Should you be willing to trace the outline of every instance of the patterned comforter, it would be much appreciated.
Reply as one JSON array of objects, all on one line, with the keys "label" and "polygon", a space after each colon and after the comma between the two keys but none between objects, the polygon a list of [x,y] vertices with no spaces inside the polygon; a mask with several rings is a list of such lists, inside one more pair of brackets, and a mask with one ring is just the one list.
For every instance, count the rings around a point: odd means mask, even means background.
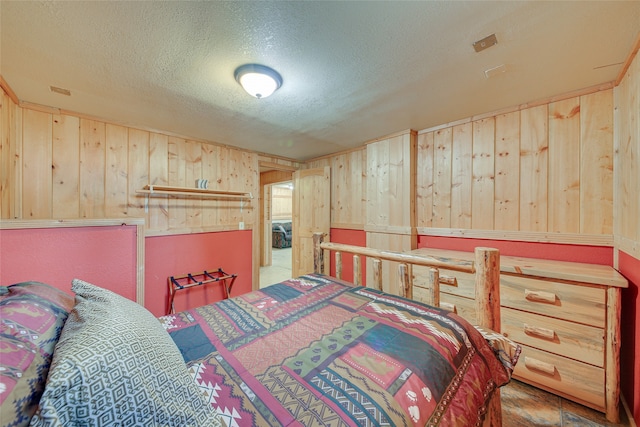
[{"label": "patterned comforter", "polygon": [[307,275],[213,304],[159,318],[181,351],[194,378],[203,393],[229,426],[401,426],[414,425],[471,426],[481,422],[489,398],[494,389],[507,383],[515,360],[505,356],[503,364],[478,330],[453,313],[368,288],[355,286],[323,275]]}]

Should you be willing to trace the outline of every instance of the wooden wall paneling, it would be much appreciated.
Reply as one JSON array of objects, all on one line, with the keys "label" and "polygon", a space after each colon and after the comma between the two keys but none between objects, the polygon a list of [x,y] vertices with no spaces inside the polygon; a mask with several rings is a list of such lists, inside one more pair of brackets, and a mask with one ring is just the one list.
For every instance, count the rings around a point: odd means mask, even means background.
[{"label": "wooden wall paneling", "polygon": [[[346,173],[346,186],[343,182],[341,194],[350,196],[350,200],[342,218],[347,222],[357,228],[364,228],[364,219],[366,215],[366,184],[367,180],[366,167],[366,149],[349,152],[347,164],[349,165],[349,169]],[[343,222],[341,218],[338,222]]]},{"label": "wooden wall paneling", "polygon": [[15,104],[4,90],[0,90],[0,219],[10,219],[14,217],[14,211],[12,208],[15,192],[15,186],[13,180],[15,173],[15,166],[12,153],[14,152],[16,143],[15,136],[15,124],[12,120],[12,110],[15,111]]},{"label": "wooden wall paneling", "polygon": [[640,197],[640,166],[638,161],[640,153],[640,61],[637,56],[630,66],[625,77],[619,86],[615,88],[615,127],[616,139],[614,171],[616,171],[614,184],[615,192],[614,200],[616,201],[614,210],[615,226],[615,234],[632,242],[640,242]]},{"label": "wooden wall paneling", "polygon": [[580,157],[580,233],[589,234],[613,234],[613,228],[613,89],[598,92],[580,97]]},{"label": "wooden wall paneling", "polygon": [[[169,164],[169,185],[184,187],[186,184],[185,178],[186,158],[186,140],[175,137],[169,137]],[[169,198],[169,229],[182,229],[186,228],[187,216],[185,200],[182,198]]]},{"label": "wooden wall paneling", "polygon": [[31,110],[25,110],[23,118],[23,155],[22,159],[23,181],[22,191],[23,211],[25,219],[51,219],[52,210],[52,114]]},{"label": "wooden wall paneling", "polygon": [[462,228],[467,229],[471,228],[472,174],[472,123],[468,123],[458,125],[453,127],[452,164],[451,193],[451,228]]},{"label": "wooden wall paneling", "polygon": [[417,141],[416,190],[416,219],[418,227],[433,227],[433,197],[434,175],[434,132],[426,132],[418,135]]},{"label": "wooden wall paneling", "polygon": [[[126,217],[128,213],[129,180],[128,169],[129,145],[129,133],[127,127],[110,124],[106,124],[105,132],[106,148],[105,161],[106,165],[105,176],[105,213],[107,217],[112,218]],[[136,195],[134,187],[133,194]]]},{"label": "wooden wall paneling", "polygon": [[548,106],[544,104],[521,111],[520,160],[520,231],[547,231],[547,188],[548,166]]},{"label": "wooden wall paneling", "polygon": [[24,125],[23,121],[24,113],[24,109],[12,103],[12,111],[14,115],[11,129],[15,131],[12,137],[13,141],[10,153],[13,157],[11,168],[15,174],[13,178],[13,192],[12,196],[13,202],[10,208],[13,212],[12,218],[20,219],[25,217],[23,213],[23,157]]},{"label": "wooden wall paneling", "polygon": [[[244,222],[245,228],[255,229],[254,238],[255,245],[258,245],[259,240],[256,240],[258,231],[257,229],[259,212],[257,211],[259,192],[259,171],[258,158],[257,154],[247,151],[239,150],[241,157],[241,168],[238,174],[240,179],[239,186],[239,191],[246,191],[251,192],[253,199],[247,200],[234,200],[233,204],[239,207],[237,220]],[[254,251],[255,260],[260,254]],[[236,222],[235,226],[240,226]],[[255,264],[256,269],[259,264]]]},{"label": "wooden wall paneling", "polygon": [[[231,183],[230,170],[229,164],[230,160],[230,151],[229,147],[219,147],[216,166],[218,173],[217,181],[219,190],[237,191],[230,187]],[[217,205],[219,224],[230,224],[230,208],[227,201],[223,201]]]},{"label": "wooden wall paneling", "polygon": [[[218,190],[218,165],[219,147],[211,144],[202,144],[201,148],[202,150],[202,171],[203,179],[209,179],[209,189],[214,189]],[[212,199],[203,199],[202,223],[204,227],[213,227],[219,224],[218,216],[219,210],[218,200]]]},{"label": "wooden wall paneling", "polygon": [[83,218],[105,218],[105,178],[106,136],[105,123],[103,122],[81,118],[80,121],[81,137],[80,154],[80,216]]},{"label": "wooden wall paneling", "polygon": [[[232,191],[240,191],[244,186],[244,173],[250,171],[245,167],[249,166],[244,163],[243,151],[234,149],[230,149],[227,163],[229,180],[229,189]],[[227,224],[233,227],[238,227],[243,218],[240,212],[240,206],[242,205],[244,211],[244,201],[230,199],[229,201],[224,201],[229,207],[229,218]]]},{"label": "wooden wall paneling", "polygon": [[388,192],[388,172],[387,168],[389,157],[389,139],[367,145],[367,174],[368,178],[367,183],[367,211],[365,227],[370,225],[379,226],[389,225],[389,210],[387,194]]},{"label": "wooden wall paneling", "polygon": [[127,215],[131,217],[141,217],[146,218],[145,207],[145,198],[135,192],[149,183],[149,150],[150,132],[131,128],[130,127],[128,137],[128,161],[127,165],[128,187],[128,202]]},{"label": "wooden wall paneling", "polygon": [[580,226],[580,108],[579,98],[572,98],[549,104],[549,167],[548,190],[548,231],[578,233]]},{"label": "wooden wall paneling", "polygon": [[52,156],[53,160],[52,169],[52,217],[57,219],[62,218],[78,218],[80,214],[80,172],[79,168],[80,160],[80,121],[78,117],[66,115],[53,115],[53,137]]},{"label": "wooden wall paneling", "polygon": [[413,169],[411,166],[412,158],[409,150],[410,146],[407,141],[407,135],[399,135],[389,139],[388,182],[387,202],[389,205],[389,221],[387,225],[403,227],[409,227],[413,225],[412,220],[412,211],[411,206],[415,203],[411,200],[410,193],[412,190],[411,186],[410,175]]},{"label": "wooden wall paneling", "polygon": [[447,228],[451,227],[452,158],[452,143],[453,133],[452,128],[446,128],[441,130],[436,131],[434,135],[434,163],[433,172],[434,176],[433,191],[433,227],[438,228]]},{"label": "wooden wall paneling", "polygon": [[356,207],[352,205],[351,183],[358,186],[358,181],[355,176],[351,176],[351,170],[350,157],[348,153],[343,153],[336,156],[331,159],[331,224],[338,223],[345,224],[350,223],[352,219],[350,213],[351,209]]},{"label": "wooden wall paneling", "polygon": [[[196,188],[196,183],[198,179],[204,179],[203,175],[202,160],[202,150],[201,143],[187,140],[186,143],[185,181],[185,187],[190,188]],[[202,219],[203,199],[196,197],[188,197],[183,201],[187,207],[187,227],[193,229],[200,229],[203,223]]]},{"label": "wooden wall paneling", "polygon": [[[149,184],[164,186],[169,185],[169,136],[151,132],[149,143]],[[168,196],[163,196],[159,195],[148,198],[147,226],[150,230],[165,231],[169,229]]]},{"label": "wooden wall paneling", "polygon": [[494,214],[495,220],[494,229],[499,230],[508,230],[515,231],[519,230],[520,206],[519,200],[520,192],[520,111],[513,112],[496,116],[495,159],[495,199]]},{"label": "wooden wall paneling", "polygon": [[495,118],[491,117],[473,122],[473,153],[472,172],[473,176],[472,185],[472,229],[479,229],[494,230],[494,222],[495,186],[494,178],[495,156]]}]

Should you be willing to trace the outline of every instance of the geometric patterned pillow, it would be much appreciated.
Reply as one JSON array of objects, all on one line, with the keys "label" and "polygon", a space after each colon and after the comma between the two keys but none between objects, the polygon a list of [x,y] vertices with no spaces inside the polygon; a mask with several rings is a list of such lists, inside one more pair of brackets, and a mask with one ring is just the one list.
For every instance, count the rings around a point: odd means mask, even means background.
[{"label": "geometric patterned pillow", "polygon": [[223,426],[214,409],[203,399],[195,382],[189,374],[185,363],[177,347],[157,319],[143,307],[134,302],[102,288],[74,279],[72,289],[76,294],[76,304],[69,316],[55,350],[49,377],[38,410],[30,422],[35,426]]},{"label": "geometric patterned pillow", "polygon": [[66,319],[74,304],[74,299],[66,293],[43,283],[33,282],[26,282],[0,288],[0,426],[28,426],[44,388],[54,349]]}]

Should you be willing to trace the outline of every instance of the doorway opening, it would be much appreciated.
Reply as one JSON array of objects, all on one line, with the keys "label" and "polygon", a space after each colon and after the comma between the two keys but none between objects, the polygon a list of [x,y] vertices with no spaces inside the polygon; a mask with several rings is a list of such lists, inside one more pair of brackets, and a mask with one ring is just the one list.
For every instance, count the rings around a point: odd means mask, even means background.
[{"label": "doorway opening", "polygon": [[291,181],[265,185],[264,192],[265,205],[263,214],[264,214],[265,233],[268,237],[263,244],[266,254],[265,259],[271,261],[260,267],[260,288],[291,278],[292,270],[292,224],[293,208],[292,203],[293,185]]}]

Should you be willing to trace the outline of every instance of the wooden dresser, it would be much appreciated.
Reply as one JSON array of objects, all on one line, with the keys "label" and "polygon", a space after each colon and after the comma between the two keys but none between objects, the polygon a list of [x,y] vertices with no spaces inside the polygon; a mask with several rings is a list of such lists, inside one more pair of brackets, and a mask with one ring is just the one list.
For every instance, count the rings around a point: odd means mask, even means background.
[{"label": "wooden dresser", "polygon": [[[501,256],[501,332],[522,346],[522,353],[514,373],[515,378],[605,413],[609,421],[618,422],[620,389],[619,382],[620,319],[621,289],[628,286],[627,280],[613,268],[606,266],[505,256]],[[441,306],[475,323],[475,288],[473,275],[440,270],[440,295]],[[413,267],[413,299],[429,302],[428,291],[429,272],[426,268]],[[428,256],[473,260],[473,253],[422,248],[409,253]]]}]

